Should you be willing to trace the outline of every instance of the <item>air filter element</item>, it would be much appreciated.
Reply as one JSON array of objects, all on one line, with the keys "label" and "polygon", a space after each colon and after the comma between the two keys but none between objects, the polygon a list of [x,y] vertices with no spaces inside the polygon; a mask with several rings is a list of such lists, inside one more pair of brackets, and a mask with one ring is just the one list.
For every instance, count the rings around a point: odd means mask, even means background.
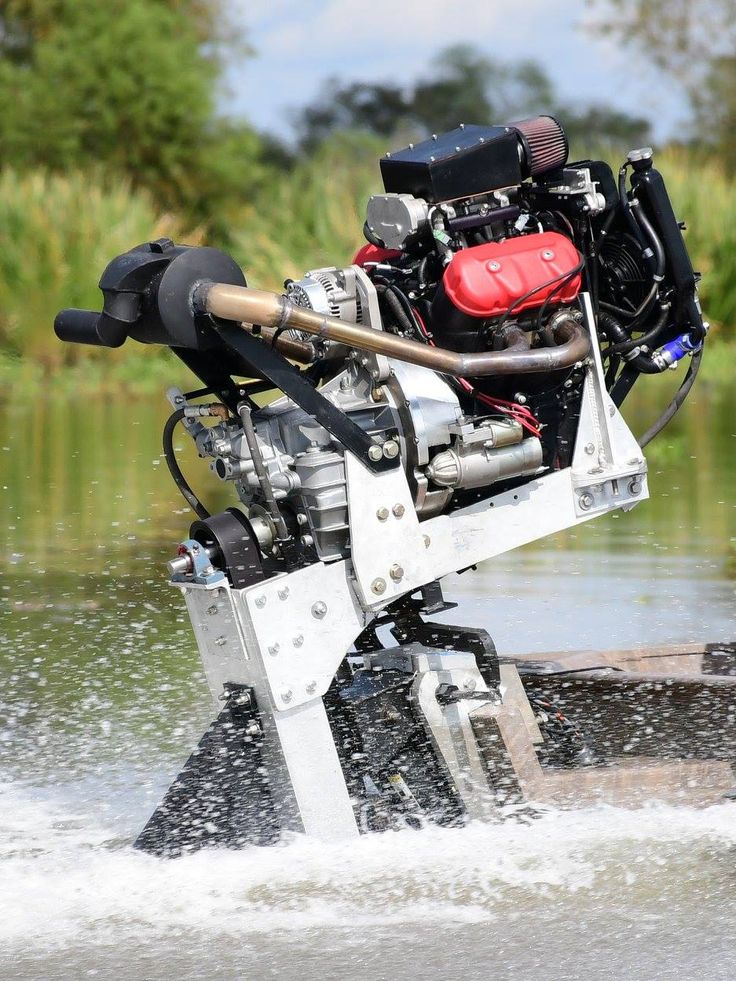
[{"label": "air filter element", "polygon": [[560,123],[552,116],[542,115],[536,117],[508,124],[519,134],[521,146],[521,165],[525,175],[535,177],[563,167],[567,161],[569,150],[568,140]]}]

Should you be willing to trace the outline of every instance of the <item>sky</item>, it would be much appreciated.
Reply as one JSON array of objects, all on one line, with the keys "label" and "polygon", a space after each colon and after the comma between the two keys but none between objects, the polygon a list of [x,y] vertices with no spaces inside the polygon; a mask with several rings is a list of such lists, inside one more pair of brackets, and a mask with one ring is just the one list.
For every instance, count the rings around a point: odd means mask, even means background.
[{"label": "sky", "polygon": [[228,0],[236,23],[244,26],[256,56],[230,67],[227,106],[232,114],[243,115],[257,127],[289,139],[292,135],[292,114],[318,94],[322,82],[329,76],[352,80],[404,83],[430,75],[433,55],[448,44],[470,42],[488,56],[507,61],[533,59],[544,65],[564,102],[604,101],[621,110],[653,120],[655,139],[664,140],[675,131],[686,115],[686,96],[675,82],[661,77],[642,55],[623,48],[610,38],[592,35],[584,26],[592,20],[591,7],[583,0],[346,0]]}]

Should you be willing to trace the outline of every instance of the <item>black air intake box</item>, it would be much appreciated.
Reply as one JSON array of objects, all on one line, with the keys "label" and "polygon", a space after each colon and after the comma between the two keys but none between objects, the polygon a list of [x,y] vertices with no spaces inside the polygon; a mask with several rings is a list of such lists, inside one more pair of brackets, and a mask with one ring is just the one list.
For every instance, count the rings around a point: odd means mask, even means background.
[{"label": "black air intake box", "polygon": [[383,157],[380,162],[385,191],[389,193],[407,193],[434,203],[469,197],[507,187],[519,186],[523,178],[519,156],[519,137],[512,127],[467,125]]}]

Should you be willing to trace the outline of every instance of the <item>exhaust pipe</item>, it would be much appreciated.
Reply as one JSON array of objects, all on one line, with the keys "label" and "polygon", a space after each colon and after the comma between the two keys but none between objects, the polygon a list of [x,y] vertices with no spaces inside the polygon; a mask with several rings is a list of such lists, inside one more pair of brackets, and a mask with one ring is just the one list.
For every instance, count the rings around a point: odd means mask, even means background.
[{"label": "exhaust pipe", "polygon": [[256,324],[266,328],[292,327],[320,338],[364,351],[386,356],[455,377],[480,377],[527,373],[542,373],[571,367],[585,358],[590,350],[590,339],[572,315],[559,314],[552,329],[557,346],[530,350],[515,333],[507,332],[507,342],[513,339],[511,347],[504,350],[466,353],[425,345],[419,342],[321,314],[310,309],[293,305],[286,297],[271,292],[233,285],[204,283],[197,287],[194,297],[195,307],[215,317],[248,325]]}]

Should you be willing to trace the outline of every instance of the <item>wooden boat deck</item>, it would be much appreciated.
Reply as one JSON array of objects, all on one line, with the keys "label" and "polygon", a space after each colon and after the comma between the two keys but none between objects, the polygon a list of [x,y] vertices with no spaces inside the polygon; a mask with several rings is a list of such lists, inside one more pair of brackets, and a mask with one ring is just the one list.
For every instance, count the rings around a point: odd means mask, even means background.
[{"label": "wooden boat deck", "polygon": [[[502,704],[482,706],[472,714],[473,727],[500,803],[521,802],[568,807],[604,803],[635,808],[653,801],[702,807],[722,800],[736,786],[733,765],[736,760],[736,644],[716,644],[659,646],[631,650],[554,652],[548,655],[530,654],[502,658]],[[546,766],[540,758],[541,733],[529,710],[528,698],[547,698],[581,729],[594,760],[590,765]]]}]

